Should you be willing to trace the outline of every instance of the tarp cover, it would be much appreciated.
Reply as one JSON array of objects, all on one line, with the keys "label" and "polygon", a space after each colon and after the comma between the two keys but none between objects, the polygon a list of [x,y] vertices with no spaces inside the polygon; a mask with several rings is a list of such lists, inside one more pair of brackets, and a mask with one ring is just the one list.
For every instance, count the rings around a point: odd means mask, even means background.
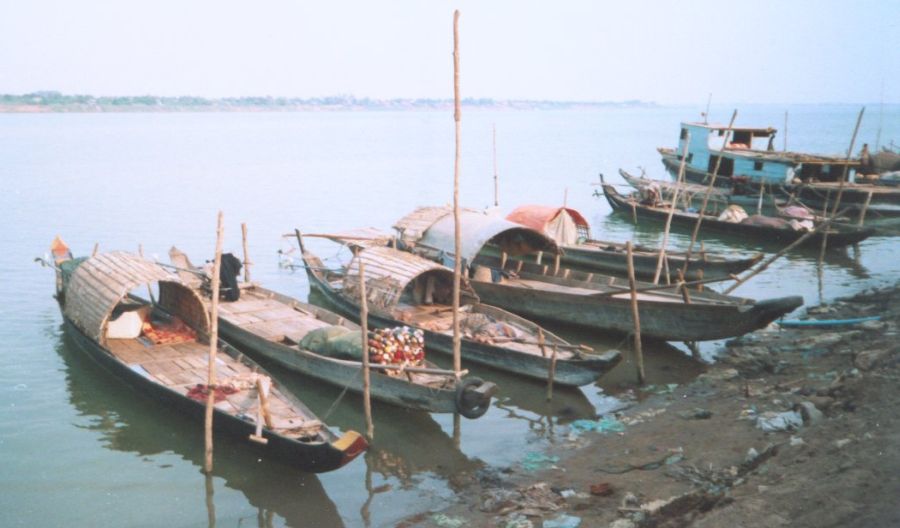
[{"label": "tarp cover", "polygon": [[[537,251],[559,252],[556,243],[540,231],[514,223],[497,216],[464,208],[460,214],[461,248],[461,258],[469,264],[487,243],[496,237],[506,251],[511,254],[525,254]],[[418,208],[395,224],[395,228],[400,229],[406,227],[401,238],[405,241],[423,245],[443,252],[448,255],[453,255],[455,247],[454,238],[455,226],[451,208]]]},{"label": "tarp cover", "polygon": [[[133,254],[125,252],[111,252],[93,256],[80,263],[72,274],[65,289],[64,314],[73,324],[99,343],[105,343],[105,328],[111,314],[118,303],[131,291],[140,286],[157,282],[160,286],[160,304],[163,305],[177,298],[179,303],[188,300],[196,305],[193,311],[205,310],[203,303],[194,291],[181,283],[177,276],[167,271],[155,263]],[[204,332],[208,331],[208,323],[196,329]],[[203,321],[190,321],[196,323]]]},{"label": "tarp cover", "polygon": [[506,219],[512,222],[523,225],[542,232],[554,240],[560,245],[572,245],[577,243],[579,237],[589,238],[589,225],[586,219],[575,209],[563,207],[553,207],[538,205],[524,205],[517,208],[507,215]]}]

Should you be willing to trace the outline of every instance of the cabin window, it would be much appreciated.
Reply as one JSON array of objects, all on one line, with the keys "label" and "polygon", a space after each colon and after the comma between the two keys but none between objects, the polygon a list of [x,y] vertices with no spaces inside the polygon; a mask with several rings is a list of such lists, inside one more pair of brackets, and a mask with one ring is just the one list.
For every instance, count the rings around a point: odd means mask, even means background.
[{"label": "cabin window", "polygon": [[763,169],[763,165],[764,165],[762,161],[755,161],[754,164],[754,171],[762,171]]},{"label": "cabin window", "polygon": [[[734,160],[726,157],[724,157],[719,165],[718,176],[732,176],[734,172]],[[708,167],[708,171],[710,174],[714,172],[716,168],[717,162],[720,156],[711,155],[709,159]]]},{"label": "cabin window", "polygon": [[693,157],[693,153],[688,153],[686,160],[686,161],[689,165],[692,161]]},{"label": "cabin window", "polygon": [[717,135],[721,137],[722,136],[724,136],[725,132],[725,131],[720,129],[720,130],[717,131]]},{"label": "cabin window", "polygon": [[688,138],[687,137],[688,133],[686,128],[681,128],[680,136],[680,140],[684,140]]}]

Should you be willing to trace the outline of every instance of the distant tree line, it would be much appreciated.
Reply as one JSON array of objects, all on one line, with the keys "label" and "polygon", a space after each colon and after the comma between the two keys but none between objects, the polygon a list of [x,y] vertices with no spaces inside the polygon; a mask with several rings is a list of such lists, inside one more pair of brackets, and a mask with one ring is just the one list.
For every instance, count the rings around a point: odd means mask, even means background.
[{"label": "distant tree line", "polygon": [[[308,98],[297,98],[262,96],[252,97],[230,97],[213,99],[193,96],[166,97],[149,95],[135,96],[113,96],[69,95],[54,91],[37,91],[21,95],[9,94],[0,95],[0,107],[14,108],[20,106],[45,107],[49,110],[64,109],[86,110],[97,109],[159,109],[235,110],[246,109],[295,109],[319,107],[333,108],[388,109],[417,108],[443,108],[453,103],[452,99],[414,98],[375,99],[369,98],[357,98],[351,95],[342,95]],[[497,100],[490,98],[464,98],[462,102],[465,106],[491,108],[519,108],[560,109],[591,106],[656,106],[652,103],[634,100],[622,102],[592,102],[512,100]]]}]

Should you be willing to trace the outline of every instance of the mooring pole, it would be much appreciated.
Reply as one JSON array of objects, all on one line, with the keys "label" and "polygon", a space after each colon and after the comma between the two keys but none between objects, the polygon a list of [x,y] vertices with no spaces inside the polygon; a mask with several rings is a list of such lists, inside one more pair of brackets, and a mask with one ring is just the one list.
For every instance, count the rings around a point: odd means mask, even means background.
[{"label": "mooring pole", "polygon": [[212,432],[216,385],[216,361],[218,334],[218,307],[220,284],[220,275],[223,233],[223,213],[219,211],[217,219],[217,230],[215,255],[212,276],[212,296],[210,306],[210,346],[208,358],[208,365],[207,396],[204,427],[205,451],[204,471],[209,475],[213,470],[213,436]]},{"label": "mooring pole", "polygon": [[[851,141],[848,149],[836,198],[832,208],[831,217],[833,221],[837,214],[838,209],[840,205],[844,188],[848,175],[850,159],[851,159],[858,131],[866,108],[862,107],[858,115]],[[824,260],[824,256],[827,244],[828,233],[827,229],[823,234],[819,259],[820,263]]]},{"label": "mooring pole", "polygon": [[672,221],[677,202],[679,191],[683,182],[686,166],[686,161],[688,153],[690,140],[690,132],[688,131],[686,136],[678,173],[676,180],[676,187],[673,193],[672,202],[665,226],[663,241],[659,253],[657,265],[653,281],[654,284],[658,284],[666,253],[667,245]]},{"label": "mooring pole", "polygon": [[248,246],[247,227],[246,223],[241,223],[242,235],[242,241],[244,261],[243,263],[244,267],[244,282],[249,284],[250,280],[250,267],[251,263],[249,259]]},{"label": "mooring pole", "polygon": [[453,53],[454,75],[454,105],[455,139],[454,179],[453,188],[454,236],[454,268],[452,310],[453,338],[452,342],[453,362],[453,367],[458,376],[461,369],[461,343],[459,313],[460,303],[461,273],[461,250],[459,192],[459,181],[461,150],[461,117],[459,40],[458,23],[460,14],[459,10],[455,10],[453,20],[453,38],[454,46]]},{"label": "mooring pole", "polygon": [[493,158],[494,180],[494,205],[496,208],[499,204],[499,191],[497,158],[496,149],[496,125],[494,124],[492,128],[492,134]]},{"label": "mooring pole", "polygon": [[737,114],[737,110],[735,109],[724,135],[722,147],[717,157],[715,166],[704,197],[692,234],[691,240],[685,256],[685,261],[682,270],[686,276],[693,248],[697,238],[704,214],[718,174],[720,167],[733,127]]},{"label": "mooring pole", "polygon": [[547,394],[546,398],[548,402],[552,401],[554,380],[555,376],[557,361],[558,352],[558,348],[555,343],[552,347],[552,355],[549,367],[548,377]]},{"label": "mooring pole", "polygon": [[374,427],[372,417],[370,387],[370,364],[368,342],[368,310],[364,262],[360,250],[356,249],[355,256],[358,264],[359,274],[360,310],[360,318],[362,349],[363,377],[363,400],[366,425],[366,433],[367,439],[371,442],[374,437]]},{"label": "mooring pole", "polygon": [[634,347],[637,372],[637,376],[639,384],[644,384],[645,380],[645,376],[642,352],[641,339],[640,323],[633,258],[633,250],[631,241],[627,241],[626,245],[628,272],[628,276],[631,298],[631,305],[634,324]]}]

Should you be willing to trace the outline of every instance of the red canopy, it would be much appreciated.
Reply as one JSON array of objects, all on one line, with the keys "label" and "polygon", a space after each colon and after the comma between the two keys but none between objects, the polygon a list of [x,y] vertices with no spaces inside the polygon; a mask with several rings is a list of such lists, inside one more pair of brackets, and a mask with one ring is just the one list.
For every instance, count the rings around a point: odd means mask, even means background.
[{"label": "red canopy", "polygon": [[536,205],[523,205],[512,211],[506,218],[507,220],[524,225],[540,232],[544,232],[547,224],[555,218],[561,211],[566,210],[578,227],[583,227],[586,229],[590,229],[588,222],[579,212],[571,208]]}]

